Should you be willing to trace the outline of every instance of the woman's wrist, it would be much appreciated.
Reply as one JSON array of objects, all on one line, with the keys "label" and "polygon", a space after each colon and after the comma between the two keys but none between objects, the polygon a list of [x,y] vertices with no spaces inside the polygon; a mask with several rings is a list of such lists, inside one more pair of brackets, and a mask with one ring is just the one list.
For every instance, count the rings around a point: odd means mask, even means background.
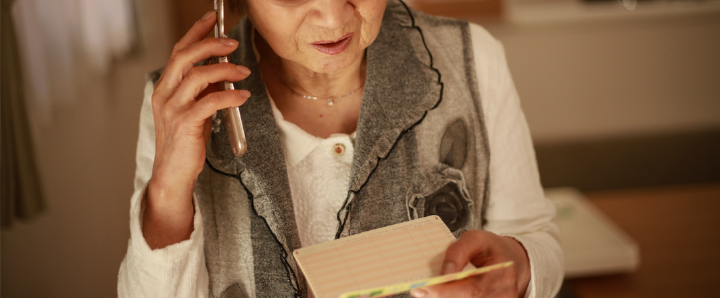
[{"label": "woman's wrist", "polygon": [[147,198],[148,202],[152,200],[153,205],[165,209],[178,211],[180,209],[187,208],[188,202],[191,202],[192,195],[195,183],[195,180],[190,180],[183,182],[178,182],[179,179],[165,179],[154,173],[150,180],[148,181],[147,194]]},{"label": "woman's wrist", "polygon": [[[174,185],[164,183],[158,179],[152,178],[149,180],[146,194],[145,211],[143,217],[143,224],[142,228],[145,239],[151,249],[157,249],[189,239],[193,229],[194,206],[192,200],[192,186],[188,187],[185,183]],[[194,182],[189,185],[195,185]]]},{"label": "woman's wrist", "polygon": [[518,289],[519,297],[525,297],[526,291],[528,287],[531,277],[531,268],[528,254],[524,247],[520,242],[515,239],[511,237],[504,236],[503,238],[512,248],[515,256],[517,280],[518,282]]}]

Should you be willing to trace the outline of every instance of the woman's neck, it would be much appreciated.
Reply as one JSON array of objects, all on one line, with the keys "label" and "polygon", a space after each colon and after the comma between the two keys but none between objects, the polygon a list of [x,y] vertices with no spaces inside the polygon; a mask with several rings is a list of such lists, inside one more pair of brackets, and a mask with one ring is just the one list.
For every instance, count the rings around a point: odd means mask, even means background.
[{"label": "woman's neck", "polygon": [[[323,73],[315,72],[297,63],[279,57],[259,34],[256,34],[255,43],[260,56],[260,68],[263,79],[276,106],[283,115],[285,120],[295,124],[307,132],[318,137],[326,138],[335,133],[344,133],[349,134],[355,131],[359,116],[362,90],[365,80],[365,58],[360,59],[342,70],[332,73]],[[336,98],[332,106],[328,106],[327,98]],[[301,95],[316,97],[323,100],[311,100]]]},{"label": "woman's neck", "polygon": [[[344,95],[363,86],[365,81],[365,59],[359,59],[347,67],[336,72],[328,73],[319,73],[307,68],[304,66],[292,61],[284,59],[273,52],[269,45],[261,37],[256,39],[256,45],[262,57],[260,64],[263,72],[263,77],[272,80],[276,80],[290,91],[301,95],[312,96],[320,98],[336,98]],[[256,37],[261,36],[257,33]]]}]

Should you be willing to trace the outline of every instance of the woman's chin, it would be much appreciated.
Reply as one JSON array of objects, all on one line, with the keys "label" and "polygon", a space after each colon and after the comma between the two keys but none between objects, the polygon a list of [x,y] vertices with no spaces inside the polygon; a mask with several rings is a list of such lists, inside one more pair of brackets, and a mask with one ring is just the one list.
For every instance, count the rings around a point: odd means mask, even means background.
[{"label": "woman's chin", "polygon": [[315,72],[322,73],[332,73],[341,72],[350,67],[356,66],[356,62],[362,59],[363,51],[357,51],[357,50],[348,48],[342,53],[334,55],[330,55],[322,53],[319,51],[315,51],[318,53],[313,53],[312,58],[304,61],[311,61],[307,64],[303,63],[308,68]]}]

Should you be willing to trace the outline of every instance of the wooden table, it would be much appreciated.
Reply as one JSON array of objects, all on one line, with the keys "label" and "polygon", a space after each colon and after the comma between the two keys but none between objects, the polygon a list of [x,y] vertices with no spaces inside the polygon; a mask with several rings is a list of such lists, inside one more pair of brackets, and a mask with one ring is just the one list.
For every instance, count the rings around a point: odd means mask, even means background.
[{"label": "wooden table", "polygon": [[585,194],[594,204],[628,233],[640,245],[641,267],[634,273],[566,280],[566,284],[577,298],[610,297],[616,298],[629,297],[720,297],[720,205],[720,183],[699,185],[662,187],[658,188],[593,192]]}]

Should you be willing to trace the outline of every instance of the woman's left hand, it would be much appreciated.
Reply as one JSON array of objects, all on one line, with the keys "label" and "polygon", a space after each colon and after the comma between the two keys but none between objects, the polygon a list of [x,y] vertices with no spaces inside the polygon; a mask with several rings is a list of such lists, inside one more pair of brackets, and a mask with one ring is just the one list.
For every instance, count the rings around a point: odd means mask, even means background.
[{"label": "woman's left hand", "polygon": [[415,297],[431,298],[440,297],[523,297],[530,278],[530,268],[528,256],[522,245],[513,238],[499,236],[491,232],[472,230],[462,234],[460,238],[447,249],[442,269],[441,275],[459,272],[470,262],[477,267],[487,266],[511,261],[515,262],[513,266],[466,278],[458,281],[412,290],[411,295]]}]

